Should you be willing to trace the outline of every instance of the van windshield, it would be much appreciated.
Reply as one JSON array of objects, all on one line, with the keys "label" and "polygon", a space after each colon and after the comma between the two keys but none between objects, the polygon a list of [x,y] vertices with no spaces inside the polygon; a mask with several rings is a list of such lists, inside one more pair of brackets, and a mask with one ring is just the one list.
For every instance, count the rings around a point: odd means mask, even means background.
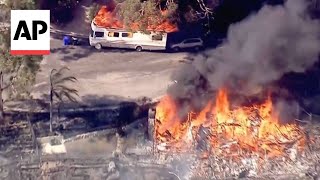
[{"label": "van windshield", "polygon": [[102,32],[96,31],[95,33],[95,37],[104,37],[104,32]]},{"label": "van windshield", "polygon": [[90,37],[93,37],[94,32],[95,31],[91,30],[90,35]]}]

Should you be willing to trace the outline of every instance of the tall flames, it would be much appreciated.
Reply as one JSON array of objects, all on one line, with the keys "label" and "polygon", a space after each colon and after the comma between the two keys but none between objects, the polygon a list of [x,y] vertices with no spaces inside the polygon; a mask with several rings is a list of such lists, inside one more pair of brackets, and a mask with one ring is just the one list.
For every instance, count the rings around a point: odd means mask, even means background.
[{"label": "tall flames", "polygon": [[102,6],[95,17],[93,21],[99,26],[109,28],[113,28],[118,29],[123,28],[123,24],[115,17],[115,13],[113,12],[114,6],[115,5],[111,5],[109,6]]},{"label": "tall flames", "polygon": [[[95,24],[98,26],[108,28],[119,29],[123,29],[128,28],[117,18],[116,13],[114,10],[115,9],[115,5],[111,3],[107,6],[102,6],[98,12],[94,19]],[[147,28],[148,31],[161,32],[168,32],[166,33],[173,32],[178,31],[178,30],[177,26],[171,23],[167,20],[166,20],[159,22],[156,26],[151,23],[150,24]],[[139,28],[140,24],[136,23],[132,23],[129,28],[133,30],[139,30]],[[164,11],[160,13],[164,15],[165,15],[166,11]]]},{"label": "tall flames", "polygon": [[279,114],[273,109],[273,105],[270,97],[267,98],[263,104],[257,104],[247,107],[239,107],[231,109],[226,88],[218,91],[215,101],[209,101],[205,107],[198,113],[193,112],[189,112],[185,119],[181,119],[178,114],[179,107],[170,96],[165,96],[156,107],[155,139],[159,149],[174,150],[190,150],[192,147],[222,155],[242,154],[246,154],[254,152],[264,156],[272,157],[276,157],[283,154],[289,147],[296,146],[298,151],[303,149],[305,141],[305,136],[297,124],[281,124],[279,121]]}]

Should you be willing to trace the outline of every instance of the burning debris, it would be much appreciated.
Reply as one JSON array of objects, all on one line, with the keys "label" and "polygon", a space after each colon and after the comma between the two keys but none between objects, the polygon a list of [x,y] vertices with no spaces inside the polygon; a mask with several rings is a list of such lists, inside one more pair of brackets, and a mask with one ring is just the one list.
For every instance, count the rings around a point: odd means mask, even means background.
[{"label": "burning debris", "polygon": [[320,174],[318,167],[320,161],[318,153],[320,153],[319,140],[320,140],[318,131],[319,125],[314,124],[312,128],[299,124],[293,121],[290,123],[282,123],[279,118],[279,114],[273,105],[270,97],[267,98],[264,103],[247,106],[233,107],[228,97],[226,89],[220,89],[215,99],[210,101],[200,112],[194,112],[190,111],[184,119],[178,113],[179,108],[178,104],[169,96],[164,97],[156,107],[154,118],[149,116],[149,130],[153,135],[153,152],[159,163],[167,163],[174,167],[183,169],[175,171],[181,179],[191,179],[197,177],[212,179],[223,179],[235,177],[239,178],[250,177],[289,179],[299,179],[313,176],[316,177]]},{"label": "burning debris", "polygon": [[180,119],[175,102],[168,96],[163,99],[158,105],[156,109],[155,138],[158,149],[165,149],[183,151],[190,151],[190,149],[202,151],[204,156],[213,153],[220,156],[230,157],[236,159],[247,158],[248,156],[257,155],[261,158],[270,158],[285,155],[287,151],[301,152],[305,146],[305,135],[298,125],[294,124],[281,124],[278,118],[277,112],[273,108],[271,99],[269,97],[264,104],[257,105],[253,105],[249,107],[239,107],[231,109],[226,90],[223,89],[219,91],[215,101],[209,101],[207,105],[199,113],[189,112],[185,121]]}]

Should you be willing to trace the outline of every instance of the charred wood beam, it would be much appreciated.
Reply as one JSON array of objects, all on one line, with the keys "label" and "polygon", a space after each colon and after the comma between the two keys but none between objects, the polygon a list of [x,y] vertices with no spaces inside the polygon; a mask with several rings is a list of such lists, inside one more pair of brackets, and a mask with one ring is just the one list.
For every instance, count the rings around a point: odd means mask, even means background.
[{"label": "charred wood beam", "polygon": [[[62,117],[73,118],[77,118],[77,117],[89,120],[96,119],[100,116],[104,117],[105,116],[114,116],[118,118],[121,118],[124,124],[128,123],[133,121],[144,113],[143,109],[139,109],[139,106],[135,103],[126,103],[126,104],[110,106],[100,107],[87,107],[81,108],[63,109],[59,112]],[[30,110],[10,110],[5,112],[5,116],[14,120],[16,120],[27,119],[27,115],[30,115],[30,118],[31,122],[41,121],[44,120],[48,120],[49,118],[50,112],[48,111],[33,112]],[[54,111],[54,115],[58,113],[58,111]],[[139,112],[135,111],[139,110]]]},{"label": "charred wood beam", "polygon": [[156,110],[154,108],[150,108],[148,112],[148,122],[147,135],[150,141],[151,139],[153,142],[155,130],[155,116]]}]

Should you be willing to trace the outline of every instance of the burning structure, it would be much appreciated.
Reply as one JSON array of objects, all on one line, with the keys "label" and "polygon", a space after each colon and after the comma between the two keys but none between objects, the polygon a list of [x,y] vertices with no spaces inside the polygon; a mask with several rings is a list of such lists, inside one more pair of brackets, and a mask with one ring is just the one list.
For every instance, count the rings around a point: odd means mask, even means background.
[{"label": "burning structure", "polygon": [[262,170],[262,163],[272,159],[289,160],[295,162],[297,157],[305,157],[305,151],[308,144],[313,142],[307,134],[304,128],[295,121],[294,112],[298,110],[288,105],[293,104],[292,100],[288,101],[283,97],[274,98],[269,88],[287,72],[303,72],[318,61],[320,49],[320,25],[318,20],[312,19],[308,15],[306,2],[302,0],[287,1],[283,6],[265,6],[260,11],[241,22],[230,27],[226,42],[216,49],[207,51],[201,55],[196,55],[191,63],[186,65],[172,77],[175,82],[168,90],[168,95],[162,98],[156,107],[154,119],[150,119],[150,130],[154,143],[154,152],[185,152],[198,154],[202,158],[215,157],[215,163],[222,162],[237,162],[243,165],[245,161],[250,161],[253,165],[256,173]]}]

